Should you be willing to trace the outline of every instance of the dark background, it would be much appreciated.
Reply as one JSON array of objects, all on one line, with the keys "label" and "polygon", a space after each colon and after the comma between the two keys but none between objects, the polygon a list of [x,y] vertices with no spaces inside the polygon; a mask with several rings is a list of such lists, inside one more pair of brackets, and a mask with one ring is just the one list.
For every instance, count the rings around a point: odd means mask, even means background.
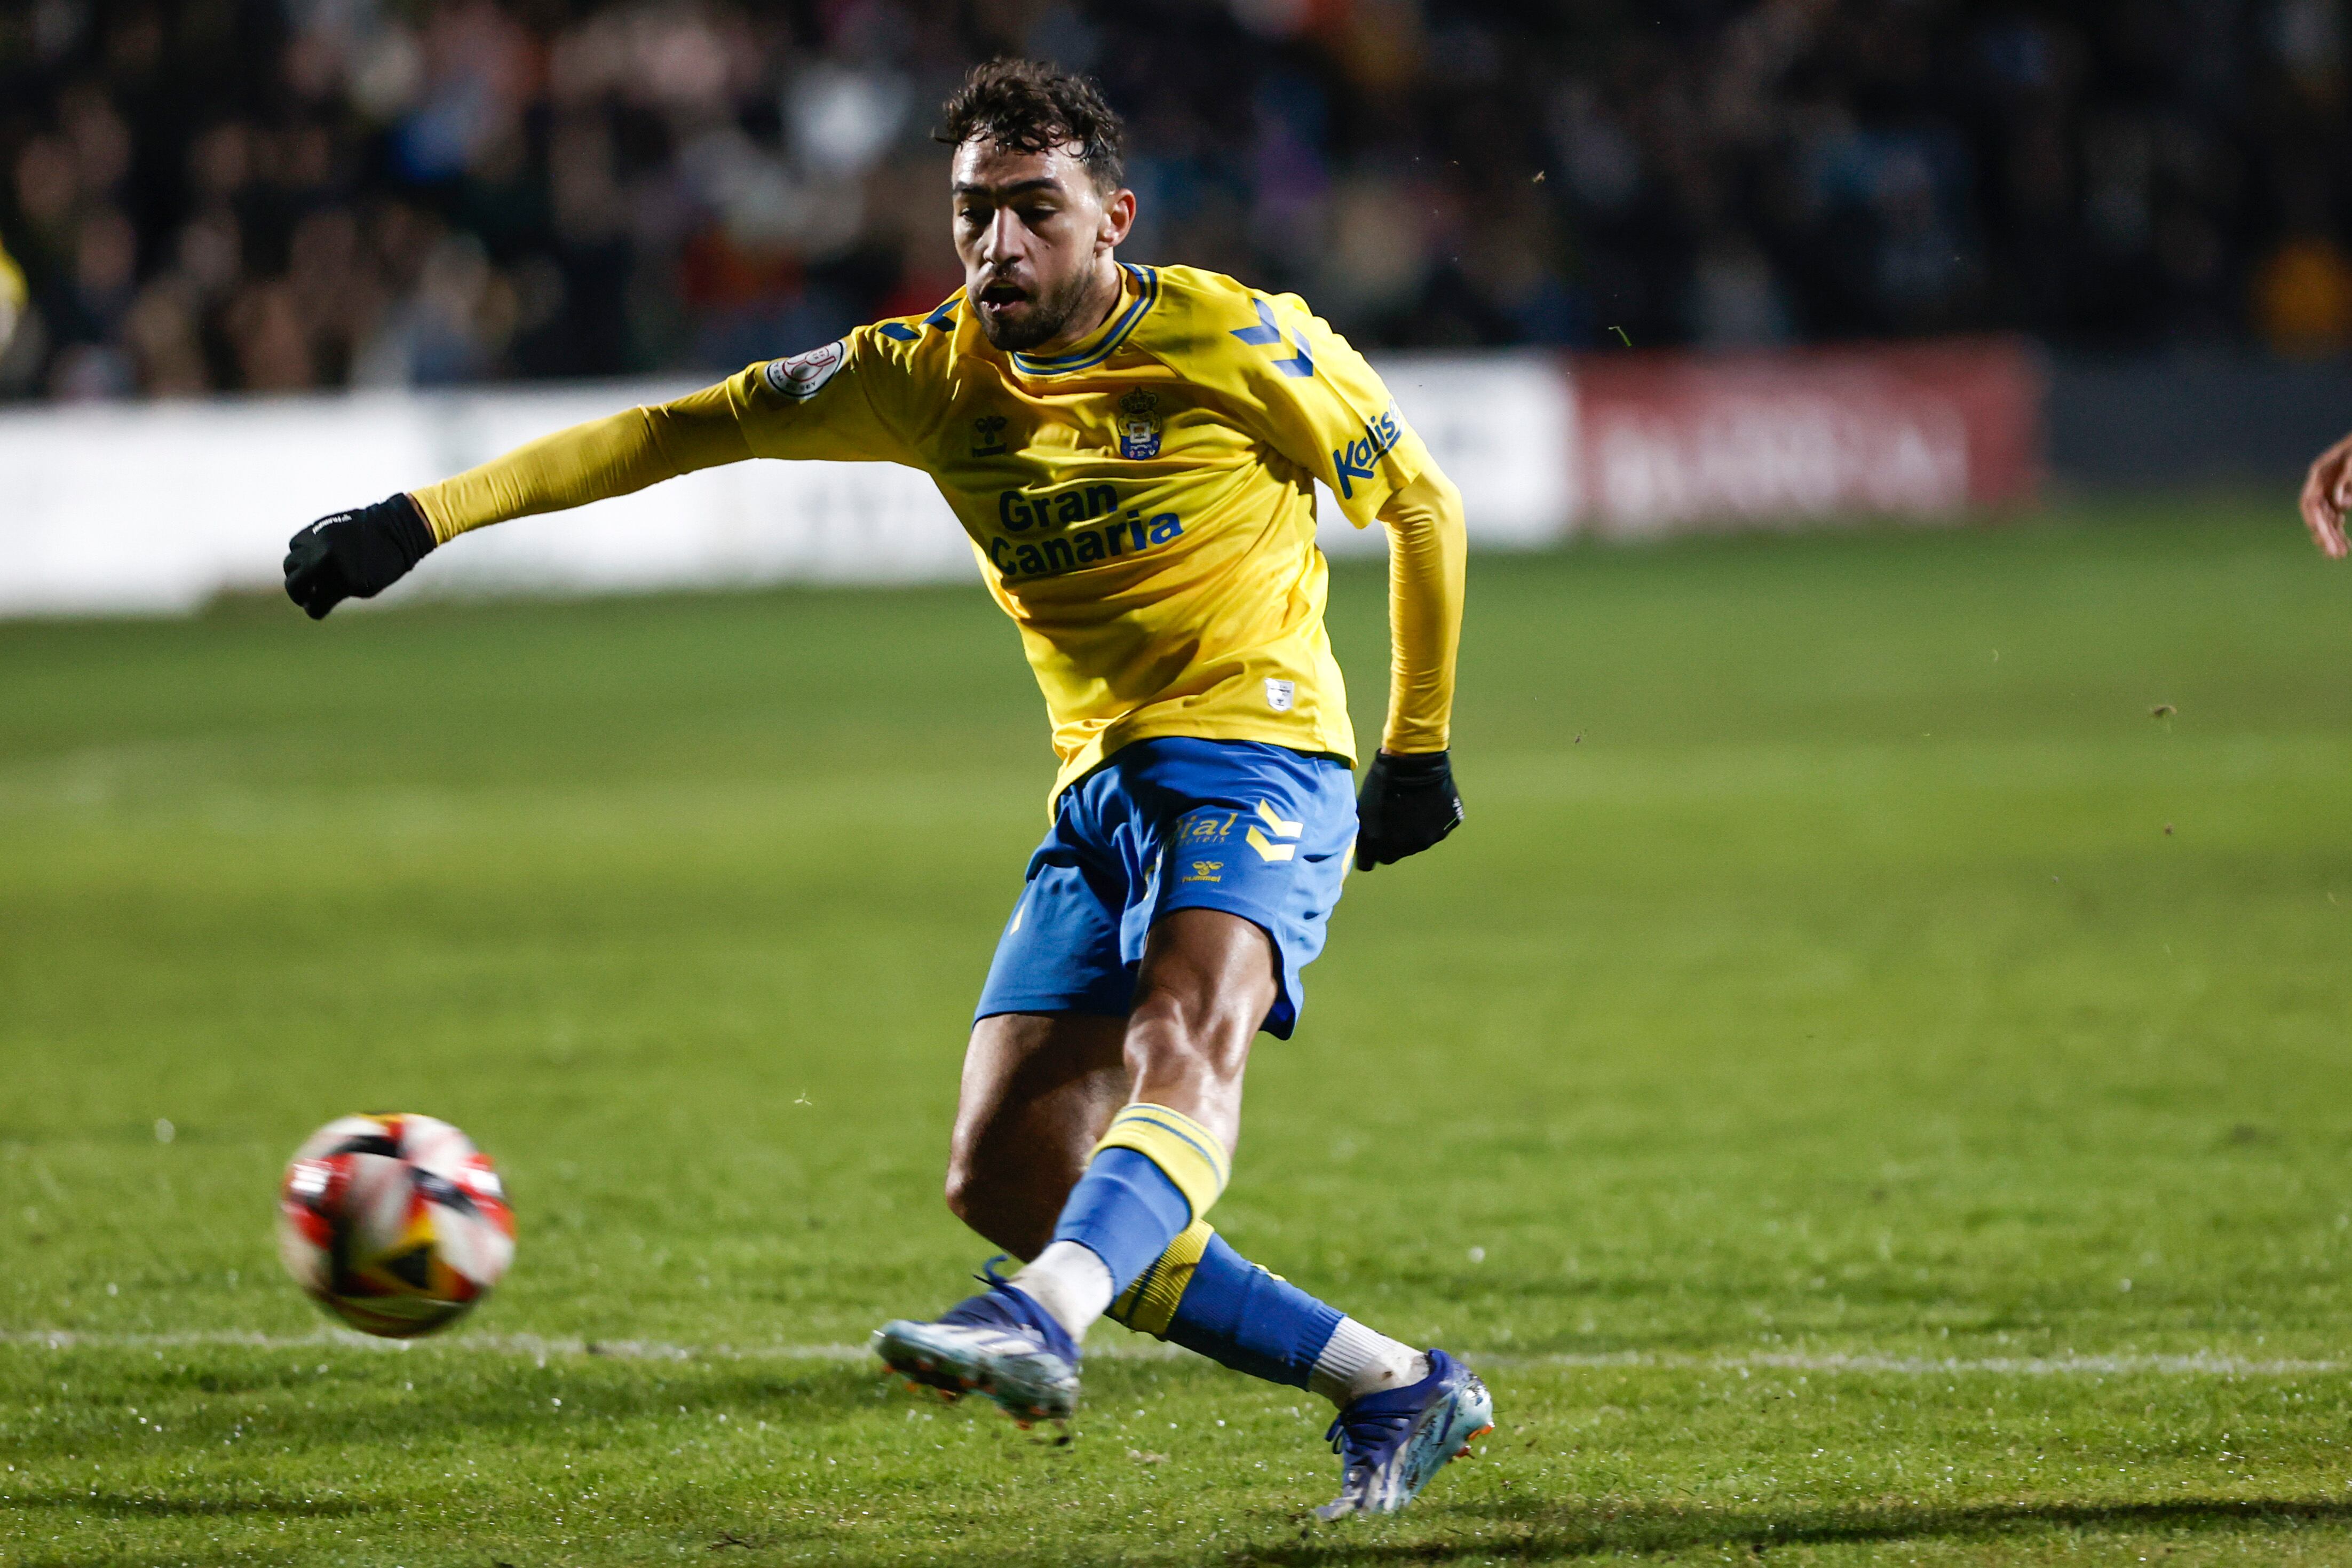
[{"label": "dark background", "polygon": [[1914,0],[1510,4],[1438,0],[696,4],[659,0],[0,0],[0,235],[27,273],[35,310],[0,364],[0,396],[79,398],[726,369],[817,342],[876,314],[927,310],[959,282],[946,238],[944,151],[928,141],[940,100],[972,60],[1021,51],[1096,72],[1130,123],[1130,178],[1143,210],[1131,257],[1196,264],[1305,295],[1361,344],[1399,346],[1747,344],[2021,330],[2064,353],[2339,360],[2352,343],[2352,141],[2345,0],[2131,0],[2015,5]]}]

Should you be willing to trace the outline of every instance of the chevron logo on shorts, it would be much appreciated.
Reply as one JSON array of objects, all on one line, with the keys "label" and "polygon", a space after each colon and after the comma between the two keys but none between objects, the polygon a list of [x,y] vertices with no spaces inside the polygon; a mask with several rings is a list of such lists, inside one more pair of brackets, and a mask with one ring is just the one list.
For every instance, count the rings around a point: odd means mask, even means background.
[{"label": "chevron logo on shorts", "polygon": [[1297,839],[1303,832],[1303,822],[1284,820],[1265,803],[1262,801],[1256,805],[1256,813],[1265,830],[1270,830],[1273,839],[1255,823],[1245,833],[1245,843],[1267,862],[1289,861],[1295,857],[1295,844],[1274,842],[1276,838]]}]

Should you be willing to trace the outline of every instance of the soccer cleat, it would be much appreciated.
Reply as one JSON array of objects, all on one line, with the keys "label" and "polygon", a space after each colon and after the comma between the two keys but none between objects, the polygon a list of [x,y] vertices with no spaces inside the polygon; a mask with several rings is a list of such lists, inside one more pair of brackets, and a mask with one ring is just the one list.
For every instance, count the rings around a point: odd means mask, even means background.
[{"label": "soccer cleat", "polygon": [[1028,1295],[990,1273],[989,1290],[968,1299],[934,1321],[891,1321],[876,1332],[873,1344],[884,1362],[913,1385],[929,1386],[951,1400],[967,1391],[983,1393],[1025,1427],[1039,1420],[1067,1420],[1077,1401],[1079,1352],[1066,1330]]},{"label": "soccer cleat", "polygon": [[1340,1411],[1326,1436],[1343,1460],[1343,1486],[1338,1498],[1315,1511],[1328,1521],[1353,1513],[1390,1513],[1404,1508],[1446,1462],[1470,1454],[1469,1444],[1494,1428],[1492,1399],[1482,1380],[1444,1351],[1429,1350],[1430,1374],[1417,1384],[1363,1396]]}]

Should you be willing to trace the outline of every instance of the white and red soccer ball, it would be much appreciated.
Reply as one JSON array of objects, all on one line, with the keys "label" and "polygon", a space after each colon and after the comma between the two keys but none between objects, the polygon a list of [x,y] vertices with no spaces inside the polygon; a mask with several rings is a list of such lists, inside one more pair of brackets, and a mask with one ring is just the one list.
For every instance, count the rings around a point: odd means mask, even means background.
[{"label": "white and red soccer ball", "polygon": [[321,1128],[300,1146],[288,1168],[280,1191],[278,1226],[281,1261],[305,1292],[356,1329],[383,1337],[407,1338],[433,1332],[465,1314],[494,1288],[513,1259],[515,1224],[501,1182],[490,1161],[456,1126],[415,1113],[343,1116]]}]

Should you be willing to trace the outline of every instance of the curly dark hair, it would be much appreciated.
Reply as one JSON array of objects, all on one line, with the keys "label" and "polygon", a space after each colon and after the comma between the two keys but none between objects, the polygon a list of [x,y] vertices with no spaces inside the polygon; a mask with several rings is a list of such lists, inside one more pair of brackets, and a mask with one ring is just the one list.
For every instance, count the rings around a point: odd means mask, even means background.
[{"label": "curly dark hair", "polygon": [[1031,153],[1067,145],[1099,189],[1107,194],[1119,188],[1123,179],[1123,124],[1090,79],[1049,64],[1016,58],[1000,58],[974,67],[943,107],[943,123],[934,139],[953,147],[982,137],[1014,153]]}]

